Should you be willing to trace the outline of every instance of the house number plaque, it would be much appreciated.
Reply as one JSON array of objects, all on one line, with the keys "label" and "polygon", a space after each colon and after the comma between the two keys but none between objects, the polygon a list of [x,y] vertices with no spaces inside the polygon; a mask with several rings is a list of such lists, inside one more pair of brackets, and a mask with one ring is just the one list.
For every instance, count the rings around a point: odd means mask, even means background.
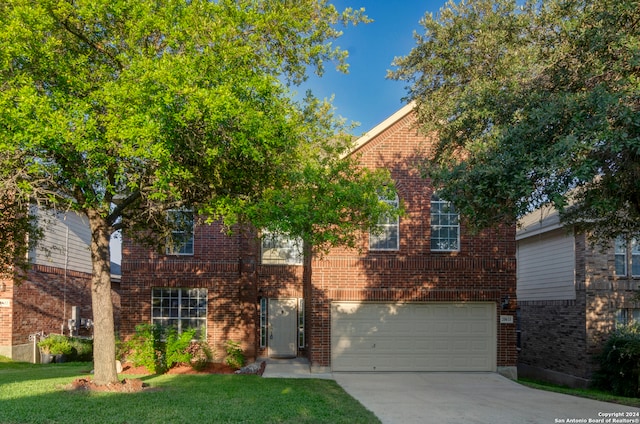
[{"label": "house number plaque", "polygon": [[500,323],[503,324],[513,324],[514,320],[512,315],[501,315],[500,318]]},{"label": "house number plaque", "polygon": [[9,299],[0,299],[0,307],[4,307],[7,308],[11,306],[11,300]]}]

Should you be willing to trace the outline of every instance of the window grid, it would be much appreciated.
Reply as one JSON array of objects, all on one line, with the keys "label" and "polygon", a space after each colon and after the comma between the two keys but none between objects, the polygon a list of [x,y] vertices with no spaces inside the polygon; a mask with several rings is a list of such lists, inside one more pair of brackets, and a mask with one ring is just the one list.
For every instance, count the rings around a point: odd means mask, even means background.
[{"label": "window grid", "polygon": [[174,327],[179,334],[189,329],[196,329],[199,337],[206,335],[207,303],[207,289],[197,288],[153,288],[152,293],[152,323],[160,325],[164,327]]},{"label": "window grid", "polygon": [[194,217],[192,211],[170,210],[172,211],[168,211],[168,220],[175,224],[177,228],[173,230],[167,240],[166,253],[170,255],[194,255]]},{"label": "window grid", "polygon": [[[376,226],[376,231],[370,233],[369,242],[370,250],[399,250],[399,217],[382,216]],[[392,208],[397,209],[399,205],[397,194],[394,199],[390,199],[381,197],[380,200],[388,203]]]},{"label": "window grid", "polygon": [[626,241],[621,237],[617,237],[615,243],[615,272],[617,276],[627,276],[627,245]]},{"label": "window grid", "polygon": [[459,251],[459,238],[460,234],[459,227],[459,215],[451,203],[440,198],[434,194],[431,199],[431,251]]}]

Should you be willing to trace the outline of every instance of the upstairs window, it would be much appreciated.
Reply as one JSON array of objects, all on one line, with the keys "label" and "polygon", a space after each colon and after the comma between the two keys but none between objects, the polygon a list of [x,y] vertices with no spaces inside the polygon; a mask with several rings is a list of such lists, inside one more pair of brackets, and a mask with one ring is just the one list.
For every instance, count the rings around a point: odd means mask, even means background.
[{"label": "upstairs window", "polygon": [[630,239],[630,240],[623,237],[618,237],[615,241],[614,253],[615,261],[615,275],[623,277],[629,275],[629,268],[631,271],[630,275],[633,277],[640,277],[640,239],[634,238]]},{"label": "upstairs window", "polygon": [[[370,232],[369,239],[369,246],[370,250],[399,250],[399,217],[396,216],[384,215],[379,220],[374,231]],[[399,208],[399,200],[397,194],[392,198],[380,197],[380,200],[385,202],[395,209]]]},{"label": "upstairs window", "polygon": [[627,276],[627,245],[626,240],[622,237],[618,237],[615,241],[615,272],[617,276]]},{"label": "upstairs window", "polygon": [[169,238],[167,238],[166,253],[170,255],[194,255],[194,215],[192,211],[186,210],[172,210],[168,212],[168,220],[174,227]]},{"label": "upstairs window", "polygon": [[431,251],[458,251],[460,246],[460,236],[459,215],[456,211],[453,205],[449,202],[440,198],[437,194],[433,194],[431,198],[431,212],[430,216],[431,224]]},{"label": "upstairs window", "polygon": [[265,233],[262,238],[261,255],[261,260],[262,264],[273,265],[303,265],[303,241],[299,238],[295,238],[280,234],[272,233]]},{"label": "upstairs window", "polygon": [[631,240],[631,266],[632,276],[636,277],[640,276],[640,241],[635,238]]}]

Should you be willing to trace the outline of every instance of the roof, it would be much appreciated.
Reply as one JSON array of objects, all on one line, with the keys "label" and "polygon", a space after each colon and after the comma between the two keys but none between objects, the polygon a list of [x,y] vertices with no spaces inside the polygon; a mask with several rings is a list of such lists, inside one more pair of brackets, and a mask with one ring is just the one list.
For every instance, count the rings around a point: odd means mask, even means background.
[{"label": "roof", "polygon": [[516,240],[519,240],[551,231],[562,228],[563,226],[560,222],[558,211],[551,206],[545,206],[534,211],[524,216],[518,221],[519,225],[516,232]]},{"label": "roof", "polygon": [[353,151],[357,150],[368,142],[400,120],[402,119],[414,110],[416,104],[412,101],[397,111],[389,117],[364,134],[358,139],[356,141],[353,148]]}]

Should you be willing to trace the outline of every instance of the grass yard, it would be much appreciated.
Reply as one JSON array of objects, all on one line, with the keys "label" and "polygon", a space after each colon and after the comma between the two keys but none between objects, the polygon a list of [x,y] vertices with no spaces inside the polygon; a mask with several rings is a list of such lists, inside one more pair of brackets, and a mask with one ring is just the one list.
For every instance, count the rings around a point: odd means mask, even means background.
[{"label": "grass yard", "polygon": [[88,376],[90,364],[82,363],[36,365],[12,362],[0,359],[0,423],[66,423],[250,423],[380,423],[377,418],[343,390],[335,381],[316,379],[267,379],[254,375],[163,375],[138,377],[152,387],[140,393],[119,393],[72,391],[66,389],[74,379]]},{"label": "grass yard", "polygon": [[519,378],[518,382],[532,388],[566,394],[590,399],[613,403],[640,408],[640,398],[630,398],[614,395],[610,393],[595,389],[580,389],[557,385],[550,383],[523,378]]}]

